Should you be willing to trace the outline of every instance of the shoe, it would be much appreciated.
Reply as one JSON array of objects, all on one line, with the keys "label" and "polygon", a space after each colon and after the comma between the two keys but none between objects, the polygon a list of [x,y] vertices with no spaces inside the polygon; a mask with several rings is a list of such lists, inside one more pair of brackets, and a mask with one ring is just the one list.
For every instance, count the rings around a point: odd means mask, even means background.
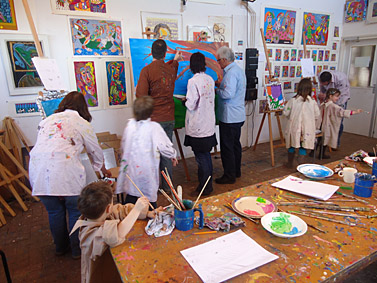
[{"label": "shoe", "polygon": [[214,179],[216,180],[214,181],[218,184],[234,184],[236,180],[225,176],[224,174],[221,178]]},{"label": "shoe", "polygon": [[66,248],[61,251],[55,251],[55,255],[58,256],[62,256],[66,254],[70,249],[70,248],[69,244]]},{"label": "shoe", "polygon": [[288,152],[288,162],[284,164],[285,167],[289,169],[293,169],[294,168],[294,164],[295,152],[292,153]]},{"label": "shoe", "polygon": [[338,148],[331,148],[333,152],[334,151],[338,151]]},{"label": "shoe", "polygon": [[310,157],[314,157],[314,150],[311,150],[308,156]]},{"label": "shoe", "polygon": [[241,177],[241,173],[237,173],[236,176],[236,178],[240,178]]}]

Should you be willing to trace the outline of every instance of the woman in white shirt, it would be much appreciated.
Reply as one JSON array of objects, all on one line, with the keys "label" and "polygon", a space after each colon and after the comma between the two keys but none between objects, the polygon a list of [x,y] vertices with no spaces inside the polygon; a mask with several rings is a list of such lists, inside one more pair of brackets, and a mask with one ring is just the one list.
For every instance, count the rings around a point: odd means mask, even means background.
[{"label": "woman in white shirt", "polygon": [[[92,160],[94,171],[101,171],[106,176],[111,176],[110,172],[104,167],[103,154],[93,129],[89,122],[92,120],[83,94],[74,90],[66,95],[53,115],[40,122],[38,135],[36,143],[30,154],[29,172],[31,185],[33,189],[33,195],[39,196],[49,215],[50,228],[56,248],[56,255],[64,255],[71,246],[73,258],[79,258],[81,254],[78,236],[78,231],[69,236],[69,232],[80,215],[77,205],[78,198],[82,189],[86,184],[86,178],[85,169],[80,160],[80,154],[84,148]],[[68,230],[66,218],[66,211],[68,215]]]},{"label": "woman in white shirt", "polygon": [[[190,67],[191,71],[194,75],[188,82],[185,106],[187,107],[185,124],[186,134],[184,144],[186,146],[191,146],[195,156],[196,161],[198,165],[198,173],[199,185],[192,195],[199,194],[209,176],[212,176],[213,170],[210,152],[213,147],[217,145],[215,133],[215,91],[214,89],[215,85],[214,81],[209,75],[205,74],[206,67],[204,55],[198,52],[191,55],[190,62]],[[213,190],[211,177],[202,195],[209,195]]]}]

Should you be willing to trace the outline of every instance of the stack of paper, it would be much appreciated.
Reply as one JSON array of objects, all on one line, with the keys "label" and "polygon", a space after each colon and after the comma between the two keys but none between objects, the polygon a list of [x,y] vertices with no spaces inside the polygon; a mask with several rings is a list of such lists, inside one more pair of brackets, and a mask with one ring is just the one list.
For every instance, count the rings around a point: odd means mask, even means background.
[{"label": "stack of paper", "polygon": [[241,230],[234,232],[235,233],[228,234],[206,243],[181,251],[181,253],[191,266],[204,282],[209,283],[221,282],[263,265],[277,259],[278,257],[263,248]]},{"label": "stack of paper", "polygon": [[322,183],[314,181],[309,181],[303,180],[299,178],[291,176],[289,176],[282,180],[272,184],[272,186],[282,189],[294,192],[326,201],[337,191],[339,187],[337,186]]}]

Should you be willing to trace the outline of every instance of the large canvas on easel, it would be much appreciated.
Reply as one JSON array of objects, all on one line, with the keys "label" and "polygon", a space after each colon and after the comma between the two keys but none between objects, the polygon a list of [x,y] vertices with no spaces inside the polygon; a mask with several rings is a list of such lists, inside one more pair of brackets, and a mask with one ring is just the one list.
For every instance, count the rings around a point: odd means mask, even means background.
[{"label": "large canvas on easel", "polygon": [[279,83],[275,83],[273,84],[266,84],[265,88],[267,100],[269,108],[269,110],[280,110],[284,109],[284,103],[285,101],[282,89],[282,85]]},{"label": "large canvas on easel", "polygon": [[[192,42],[190,41],[166,40],[168,48],[166,56],[166,61],[173,59],[177,49],[182,52],[183,61],[179,61],[178,75],[175,85],[174,94],[182,95],[186,95],[187,89],[187,81],[194,76],[189,69],[189,62],[191,55],[196,52],[200,52],[206,57],[206,73],[212,77],[215,81],[223,76],[223,72],[220,66],[217,62],[216,53],[217,49],[222,46],[228,44],[221,42]],[[146,66],[152,62],[153,58],[152,59],[151,48],[154,40],[148,39],[136,39],[130,38],[130,44],[132,67],[134,82],[135,87],[139,79],[142,68]],[[177,128],[184,127],[185,112],[186,112],[180,101],[176,100],[175,122]]]},{"label": "large canvas on easel", "polygon": [[296,15],[296,11],[276,8],[265,7],[264,14],[264,35],[266,43],[279,44],[288,44],[293,45],[295,37]]}]

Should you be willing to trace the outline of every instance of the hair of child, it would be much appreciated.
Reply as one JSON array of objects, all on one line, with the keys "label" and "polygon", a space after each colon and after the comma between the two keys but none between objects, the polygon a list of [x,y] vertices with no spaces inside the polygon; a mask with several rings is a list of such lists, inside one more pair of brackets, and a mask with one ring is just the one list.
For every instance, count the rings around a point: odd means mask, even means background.
[{"label": "hair of child", "polygon": [[302,78],[297,87],[297,93],[295,97],[301,96],[302,98],[303,96],[304,101],[306,101],[308,96],[311,96],[313,86],[310,78]]},{"label": "hair of child", "polygon": [[197,53],[192,54],[190,58],[190,69],[193,74],[199,73],[201,72],[205,72],[206,70],[205,56],[201,53],[199,52],[195,52]]},{"label": "hair of child", "polygon": [[88,184],[82,191],[78,199],[78,208],[84,217],[91,219],[96,219],[100,217],[105,211],[107,206],[112,203],[113,195],[113,191],[110,184],[104,181],[99,181]]},{"label": "hair of child", "polygon": [[134,116],[137,121],[149,119],[152,114],[154,105],[154,99],[150,96],[143,96],[136,99],[133,106],[133,110]]},{"label": "hair of child", "polygon": [[91,122],[92,118],[91,114],[89,112],[87,104],[85,98],[83,94],[77,91],[73,91],[69,93],[68,93],[60,103],[57,110],[55,110],[55,113],[63,112],[68,109],[77,111],[78,113],[81,117],[89,122]]},{"label": "hair of child", "polygon": [[333,88],[329,88],[326,92],[326,100],[327,100],[331,97],[329,96],[338,95],[336,94],[340,95],[341,93],[339,89]]}]

